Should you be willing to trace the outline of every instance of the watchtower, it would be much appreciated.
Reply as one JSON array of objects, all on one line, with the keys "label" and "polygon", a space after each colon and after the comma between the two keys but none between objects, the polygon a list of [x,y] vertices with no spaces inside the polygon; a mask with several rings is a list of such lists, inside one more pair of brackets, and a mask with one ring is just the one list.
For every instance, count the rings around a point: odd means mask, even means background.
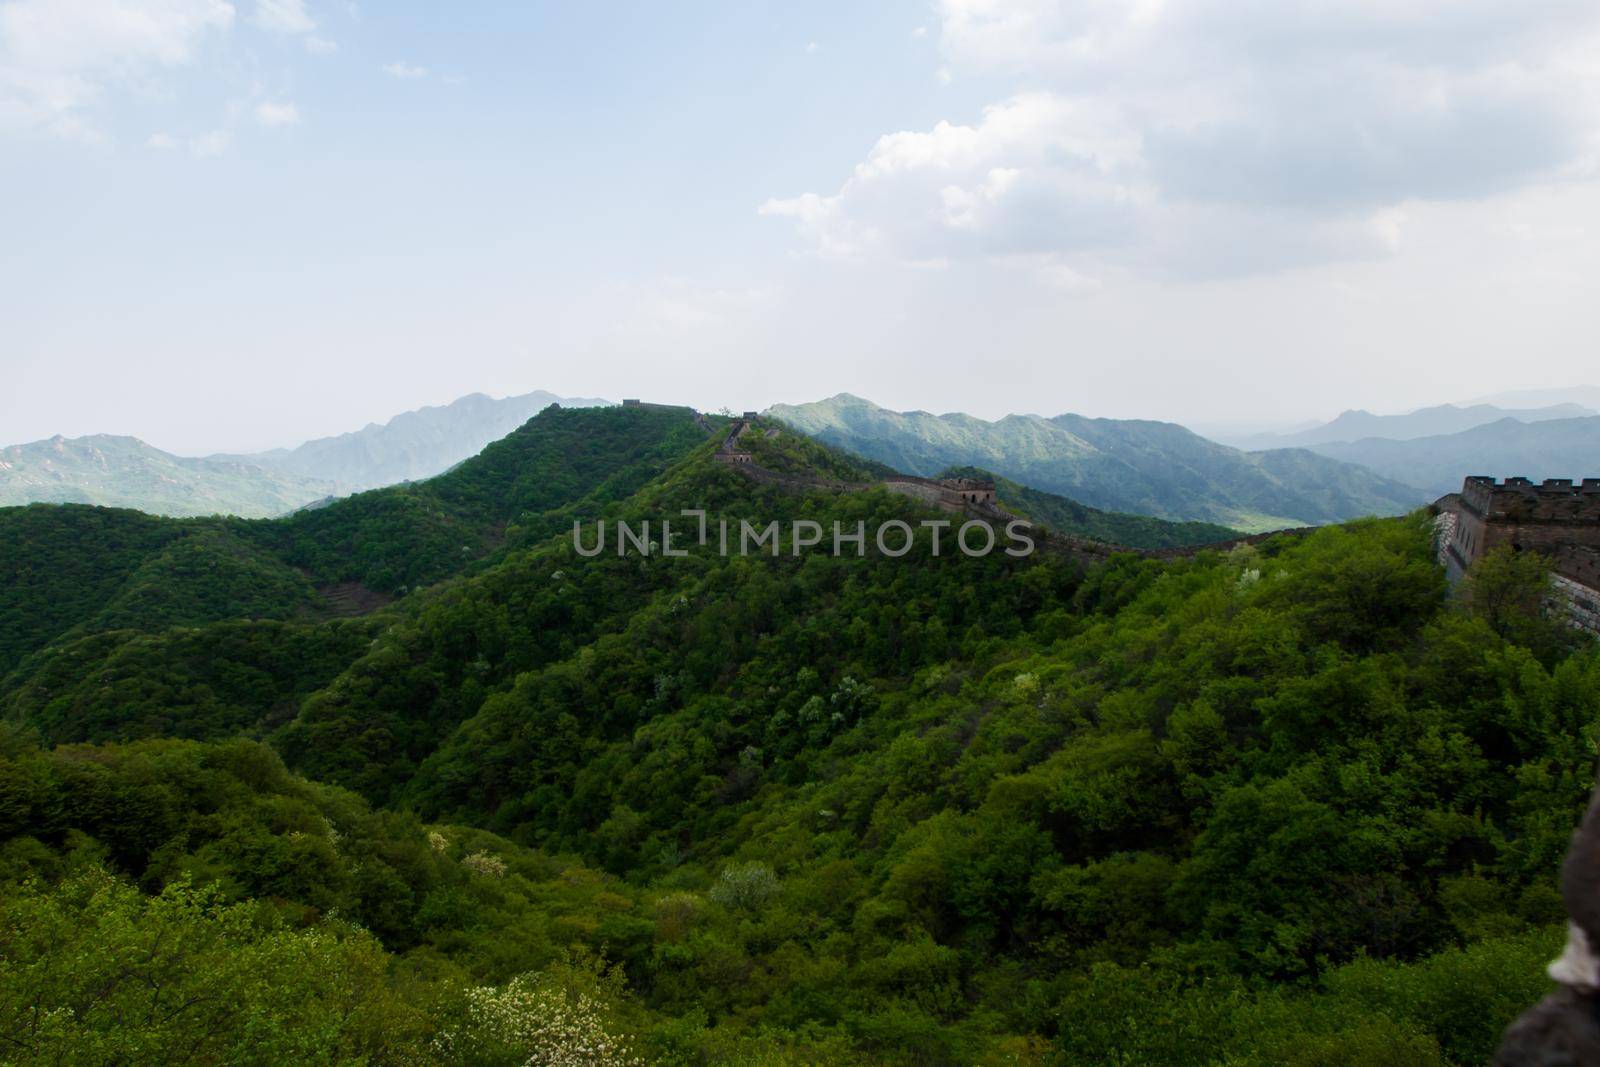
[{"label": "watchtower", "polygon": [[1538,484],[1525,477],[1508,477],[1502,483],[1488,476],[1468,476],[1457,499],[1453,529],[1445,548],[1453,567],[1463,571],[1490,549],[1506,543],[1516,550],[1534,550],[1557,559],[1574,547],[1600,550],[1600,478],[1586,478],[1575,484],[1572,478],[1550,478]]},{"label": "watchtower", "polygon": [[1586,478],[1575,484],[1572,479],[1552,478],[1537,484],[1525,477],[1510,477],[1501,482],[1487,476],[1468,476],[1460,492],[1439,501],[1440,556],[1452,580],[1460,579],[1486,552],[1506,544],[1516,551],[1535,551],[1551,559],[1557,596],[1566,601],[1573,623],[1600,635],[1600,478]]}]

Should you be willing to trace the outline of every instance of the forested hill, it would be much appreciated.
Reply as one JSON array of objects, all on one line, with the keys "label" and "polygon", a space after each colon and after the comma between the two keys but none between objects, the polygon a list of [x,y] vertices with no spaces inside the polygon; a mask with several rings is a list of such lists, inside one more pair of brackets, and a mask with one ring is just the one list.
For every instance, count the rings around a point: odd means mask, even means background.
[{"label": "forested hill", "polygon": [[353,495],[279,520],[163,519],[132,511],[71,505],[0,508],[0,678],[25,655],[62,636],[122,628],[149,630],[229,619],[308,620],[342,612],[342,602],[321,594],[355,592],[365,604],[464,571],[519,539],[539,538],[571,522],[560,509],[580,505],[591,509],[625,498],[706,440],[707,432],[688,410],[552,408],[437,479]]},{"label": "forested hill", "polygon": [[[66,634],[84,634],[123,628],[146,630],[232,619],[308,620],[346,613],[351,602],[365,607],[464,570],[514,544],[537,540],[632,494],[706,441],[715,425],[684,408],[551,408],[439,478],[352,495],[281,519],[249,522],[233,518],[163,519],[132,511],[82,506],[0,507],[0,678],[16,666],[21,657]],[[1235,535],[1227,528],[1104,513],[1046,493],[1010,484],[1007,498],[1028,504],[1028,517],[1071,534],[1136,548],[1212,542]]]},{"label": "forested hill", "polygon": [[[321,620],[280,599],[281,617],[63,634],[12,674],[0,707],[0,1028],[21,1063],[137,1058],[139,1048],[185,1047],[197,1061],[329,1062],[783,1064],[1481,1064],[1501,1027],[1545,989],[1542,967],[1564,936],[1557,867],[1592,780],[1600,655],[1539,614],[1537,568],[1490,559],[1463,599],[1449,596],[1424,516],[1369,521],[1171,561],[1120,556],[1089,571],[1064,554],[933,554],[934,513],[888,492],[792,492],[713,460],[716,441],[686,413],[613,411],[541,417],[465,476],[280,524],[223,526],[219,535],[315,584],[358,580],[397,599],[375,616]],[[818,551],[724,555],[673,530],[686,556],[577,554],[572,520],[678,521],[682,509],[705,509],[708,521],[909,522],[917,539],[907,555]],[[762,468],[854,481],[871,473],[804,437],[745,435]],[[106,528],[120,562],[80,573],[106,586],[183,539],[131,522]],[[571,480],[521,476],[550,455],[597,446],[606,432],[626,456],[560,458]],[[427,526],[480,535],[453,546]]]}]

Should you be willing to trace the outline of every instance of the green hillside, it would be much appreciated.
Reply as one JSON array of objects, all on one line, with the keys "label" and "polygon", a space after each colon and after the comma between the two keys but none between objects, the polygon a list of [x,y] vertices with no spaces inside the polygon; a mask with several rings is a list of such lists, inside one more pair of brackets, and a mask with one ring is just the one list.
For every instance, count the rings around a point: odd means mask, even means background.
[{"label": "green hillside", "polygon": [[[189,526],[67,508],[0,513],[18,551],[48,560],[56,511],[76,548],[72,577],[32,578],[8,609],[24,621],[51,595],[71,606],[9,632],[21,664],[0,687],[0,1029],[19,1063],[138,1061],[140,1049],[185,1047],[197,1062],[324,1062],[780,1064],[1481,1064],[1507,1021],[1545,991],[1542,968],[1565,936],[1556,872],[1590,785],[1600,697],[1600,651],[1536,614],[1537,597],[1451,599],[1423,516],[1368,521],[1165,561],[1124,555],[1088,570],[1066,554],[932,554],[935,513],[891,493],[783,489],[713,460],[717,439],[687,413],[616,410],[545,414],[452,475],[274,523]],[[910,523],[912,552],[730,554],[679,535],[683,508],[733,522]],[[577,553],[571,523],[671,521],[683,557]],[[762,467],[853,482],[872,472],[805,436],[752,439]],[[397,599],[357,620],[315,614],[273,566],[318,585],[358,581]],[[209,557],[245,544],[261,568],[160,564],[161,597],[121,596],[187,538]]]},{"label": "green hillside", "polygon": [[1063,533],[1111,544],[1139,548],[1171,548],[1209,544],[1239,538],[1241,531],[1212,523],[1167,521],[1149,516],[1102,511],[1061,496],[1026,486],[978,467],[954,467],[941,472],[940,477],[989,479],[995,481],[998,503],[1007,512],[1019,515]]},{"label": "green hillside", "polygon": [[1423,503],[1427,494],[1367,470],[1296,448],[1247,453],[1209,441],[1169,422],[1010,415],[993,423],[967,415],[890,411],[845,393],[814,404],[773,406],[768,414],[807,434],[905,472],[928,476],[952,466],[978,466],[1037,489],[1061,495],[1102,510],[1154,516],[1171,520],[1209,522],[1252,532],[1333,522],[1371,515],[1398,515]]}]

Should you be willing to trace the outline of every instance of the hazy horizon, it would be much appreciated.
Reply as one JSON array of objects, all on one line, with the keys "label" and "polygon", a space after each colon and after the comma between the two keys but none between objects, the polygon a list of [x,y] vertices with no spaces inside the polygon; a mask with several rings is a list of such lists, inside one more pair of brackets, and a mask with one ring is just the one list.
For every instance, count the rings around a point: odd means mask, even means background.
[{"label": "hazy horizon", "polygon": [[[1408,414],[1421,408],[1448,405],[1466,407],[1484,403],[1511,408],[1517,392],[1539,395],[1578,394],[1577,401],[1552,399],[1524,404],[1528,407],[1584,402],[1586,393],[1600,395],[1600,386],[1578,385],[1558,389],[1518,391],[1460,400],[1443,400],[1402,410],[1347,409],[1310,419],[1287,420],[1264,417],[1231,421],[1160,419],[1140,414],[1115,415],[1070,409],[1048,410],[1021,408],[989,414],[957,408],[935,409],[899,405],[879,397],[859,397],[889,411],[904,413],[923,411],[937,416],[966,414],[991,422],[1013,415],[1051,417],[1070,414],[1092,418],[1139,419],[1176,423],[1202,436],[1220,439],[1266,433],[1286,433],[1324,423],[1352,410],[1362,410],[1381,415]],[[174,455],[187,458],[263,453],[277,449],[292,449],[309,441],[355,433],[372,426],[381,426],[404,414],[427,408],[440,408],[472,395],[488,395],[497,400],[539,392],[556,394],[554,390],[532,389],[495,396],[476,389],[447,399],[432,401],[357,424],[352,424],[293,440],[285,440],[249,448],[207,448],[183,450],[167,447],[154,434],[93,430],[80,434],[54,433],[34,438],[0,441],[0,448],[29,444],[59,436],[70,439],[99,435],[132,437]],[[679,403],[704,411],[740,411],[752,408],[701,404],[679,397],[646,396],[640,399],[656,403]],[[754,405],[760,411],[777,404],[810,404],[850,391],[844,389],[834,393]],[[601,399],[620,405],[623,395],[604,397],[579,390],[572,398]]]},{"label": "hazy horizon", "polygon": [[126,433],[181,455],[254,451],[339,433],[469,393],[635,396],[738,411],[850,392],[897,410],[1067,413],[1234,427],[1291,426],[1358,408],[1389,413],[1513,389],[1551,388],[1592,379],[1600,209],[1600,8],[1561,0],[1531,2],[1086,4],[1006,0],[707,7],[485,5],[470,14],[415,2],[375,6],[300,0],[6,0],[0,3],[0,193],[9,254],[0,258],[0,438],[10,445],[60,434]]}]

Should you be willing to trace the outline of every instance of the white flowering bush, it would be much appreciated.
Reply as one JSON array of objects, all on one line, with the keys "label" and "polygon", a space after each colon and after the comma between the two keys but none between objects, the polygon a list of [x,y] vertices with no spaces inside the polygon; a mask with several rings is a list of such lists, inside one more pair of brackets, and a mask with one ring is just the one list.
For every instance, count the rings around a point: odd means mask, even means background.
[{"label": "white flowering bush", "polygon": [[433,852],[438,853],[442,853],[448,848],[449,842],[447,838],[437,831],[430,831],[427,836],[428,843]]},{"label": "white flowering bush", "polygon": [[465,856],[461,861],[462,865],[477,874],[489,877],[499,878],[505,875],[507,868],[506,863],[498,857],[483,851],[478,851]]},{"label": "white flowering bush", "polygon": [[609,1021],[610,1010],[603,1001],[542,975],[532,974],[517,977],[503,986],[480,986],[467,991],[463,1025],[440,1035],[434,1043],[440,1061],[456,1063],[519,1063],[529,1067],[643,1067],[644,1061],[632,1051],[629,1041]]}]

